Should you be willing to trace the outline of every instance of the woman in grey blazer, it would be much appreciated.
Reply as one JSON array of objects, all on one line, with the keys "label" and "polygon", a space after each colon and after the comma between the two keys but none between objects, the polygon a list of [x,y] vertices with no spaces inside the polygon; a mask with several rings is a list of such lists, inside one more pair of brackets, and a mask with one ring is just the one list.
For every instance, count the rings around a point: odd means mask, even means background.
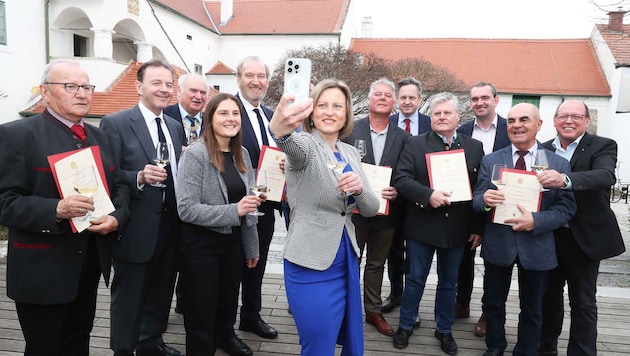
[{"label": "woman in grey blazer", "polygon": [[[287,154],[285,169],[291,213],[284,254],[284,270],[288,301],[298,330],[303,355],[334,355],[337,341],[343,345],[343,355],[363,355],[363,330],[358,261],[359,251],[351,218],[353,210],[357,208],[361,215],[368,217],[376,215],[380,203],[367,183],[367,179],[361,168],[360,156],[354,147],[338,140],[351,134],[353,123],[352,106],[350,89],[342,82],[328,79],[321,82],[312,91],[313,105],[310,100],[306,103],[289,106],[289,101],[295,99],[288,94],[283,97],[270,123],[270,131],[279,148]],[[333,162],[347,162],[343,173],[338,175],[328,166]],[[301,133],[294,132],[303,120]],[[305,116],[312,110],[312,114],[304,121]],[[340,192],[353,193],[349,196],[340,194]]]},{"label": "woman in grey blazer", "polygon": [[180,245],[181,258],[180,277],[183,281],[184,309],[184,323],[186,330],[186,355],[213,355],[217,347],[236,338],[233,329],[217,331],[217,326],[232,325],[237,311],[239,287],[244,261],[248,268],[253,268],[258,260],[258,237],[256,228],[257,218],[247,213],[254,212],[261,201],[249,189],[255,179],[248,152],[241,144],[241,118],[238,99],[230,94],[220,93],[208,102],[205,117],[203,139],[194,142],[182,154],[178,168],[177,187],[178,212],[183,223]]}]

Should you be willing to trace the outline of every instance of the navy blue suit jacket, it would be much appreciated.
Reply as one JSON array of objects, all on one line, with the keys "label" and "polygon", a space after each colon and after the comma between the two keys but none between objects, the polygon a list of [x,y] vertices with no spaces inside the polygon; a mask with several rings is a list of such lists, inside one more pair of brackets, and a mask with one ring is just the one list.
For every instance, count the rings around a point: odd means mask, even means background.
[{"label": "navy blue suit jacket", "polygon": [[[509,146],[511,143],[507,134],[507,120],[499,115],[498,116],[496,134],[493,149],[492,151],[494,152],[505,147]],[[457,132],[472,137],[473,130],[474,126],[474,118],[465,123],[460,126],[457,130]]]},{"label": "navy blue suit jacket", "polygon": [[[429,116],[419,113],[418,114],[419,118],[418,125],[418,135],[431,131],[431,120]],[[398,124],[399,113],[394,113],[396,114],[392,114],[389,118],[391,123],[397,127],[399,127]]]},{"label": "navy blue suit jacket", "polygon": [[[163,109],[163,113],[168,116],[178,121],[182,126],[182,131],[183,131],[185,135],[186,133],[183,126],[183,118],[181,117],[181,113],[179,107],[179,103],[175,103],[177,104],[170,105]],[[201,125],[201,129],[199,135],[201,136],[203,133],[204,128],[203,121],[204,116],[204,112],[203,110],[200,114],[202,122],[200,123]],[[187,145],[187,142],[185,142],[185,145]]]},{"label": "navy blue suit jacket", "polygon": [[[487,218],[483,238],[481,255],[487,262],[499,266],[509,267],[518,257],[522,267],[529,270],[542,271],[551,270],[557,266],[553,231],[567,224],[576,212],[576,203],[572,192],[566,190],[554,188],[542,193],[542,199],[539,212],[533,212],[535,227],[533,231],[513,231],[512,226],[492,223],[491,219],[493,211],[485,212],[483,199],[483,195],[487,190],[496,188],[491,182],[492,169],[494,164],[504,164],[508,167],[514,168],[511,145],[500,150],[484,156],[481,161],[481,166],[473,196],[473,209],[480,213],[485,213]],[[551,152],[547,152],[549,167],[561,173],[570,173],[569,161]]]}]

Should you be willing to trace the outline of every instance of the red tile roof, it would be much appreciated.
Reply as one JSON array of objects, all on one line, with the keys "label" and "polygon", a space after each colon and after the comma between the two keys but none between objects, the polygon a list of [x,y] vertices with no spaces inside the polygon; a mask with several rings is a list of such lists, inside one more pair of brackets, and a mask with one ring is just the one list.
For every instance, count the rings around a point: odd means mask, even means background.
[{"label": "red tile roof", "polygon": [[194,22],[215,32],[216,32],[215,27],[207,14],[202,0],[149,0],[149,2],[161,7],[169,9],[178,14]]},{"label": "red tile roof", "polygon": [[[128,66],[109,87],[102,92],[95,92],[93,95],[92,105],[87,117],[101,117],[111,113],[129,108],[137,104],[139,99],[135,86],[136,76],[138,70],[142,63],[138,62],[131,62]],[[47,104],[41,99],[36,103],[20,114],[26,116],[30,116],[42,112],[45,108]],[[177,103],[177,94],[178,88],[177,83],[177,79],[181,75],[187,72],[173,64],[175,74],[174,81],[174,94],[169,104]],[[215,93],[210,93],[211,97]]]},{"label": "red tile roof", "polygon": [[217,61],[214,65],[206,74],[221,75],[231,75],[236,74],[236,70],[233,69],[226,65],[220,61]]},{"label": "red tile roof", "polygon": [[438,66],[446,68],[470,86],[480,81],[492,82],[500,92],[517,94],[610,96],[610,89],[589,39],[559,40],[479,39],[353,39],[350,47],[353,51],[363,53],[373,53],[384,58],[395,60],[406,57],[422,58]]},{"label": "red tile roof", "polygon": [[[350,0],[233,0],[233,18],[225,26],[218,26],[221,19],[220,1],[204,1],[204,3],[219,31],[224,34],[333,34],[340,33],[350,5]],[[176,3],[183,0],[159,0],[164,3]]]},{"label": "red tile roof", "polygon": [[610,49],[618,65],[630,65],[630,25],[622,25],[622,31],[618,32],[608,31],[608,25],[597,25],[597,28],[607,45]]}]

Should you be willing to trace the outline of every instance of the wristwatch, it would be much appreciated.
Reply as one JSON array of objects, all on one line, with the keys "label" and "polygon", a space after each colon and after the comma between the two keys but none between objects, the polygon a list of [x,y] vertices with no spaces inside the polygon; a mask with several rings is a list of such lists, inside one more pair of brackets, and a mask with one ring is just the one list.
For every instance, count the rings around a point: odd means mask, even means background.
[{"label": "wristwatch", "polygon": [[569,185],[570,184],[570,180],[568,176],[565,174],[563,174],[564,187],[562,187],[562,189],[566,189]]}]

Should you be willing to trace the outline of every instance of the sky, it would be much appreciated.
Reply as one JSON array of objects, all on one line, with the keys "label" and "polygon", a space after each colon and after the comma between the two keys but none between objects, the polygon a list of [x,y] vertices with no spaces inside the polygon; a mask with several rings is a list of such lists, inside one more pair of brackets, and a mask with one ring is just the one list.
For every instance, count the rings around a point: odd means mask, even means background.
[{"label": "sky", "polygon": [[498,38],[543,39],[588,38],[596,23],[607,23],[607,14],[591,3],[594,1],[609,11],[614,11],[621,5],[626,10],[630,9],[630,0],[529,0],[523,1],[509,0],[354,0],[359,35],[363,17],[371,15],[373,24],[373,38],[403,38],[407,37],[426,38]]}]

